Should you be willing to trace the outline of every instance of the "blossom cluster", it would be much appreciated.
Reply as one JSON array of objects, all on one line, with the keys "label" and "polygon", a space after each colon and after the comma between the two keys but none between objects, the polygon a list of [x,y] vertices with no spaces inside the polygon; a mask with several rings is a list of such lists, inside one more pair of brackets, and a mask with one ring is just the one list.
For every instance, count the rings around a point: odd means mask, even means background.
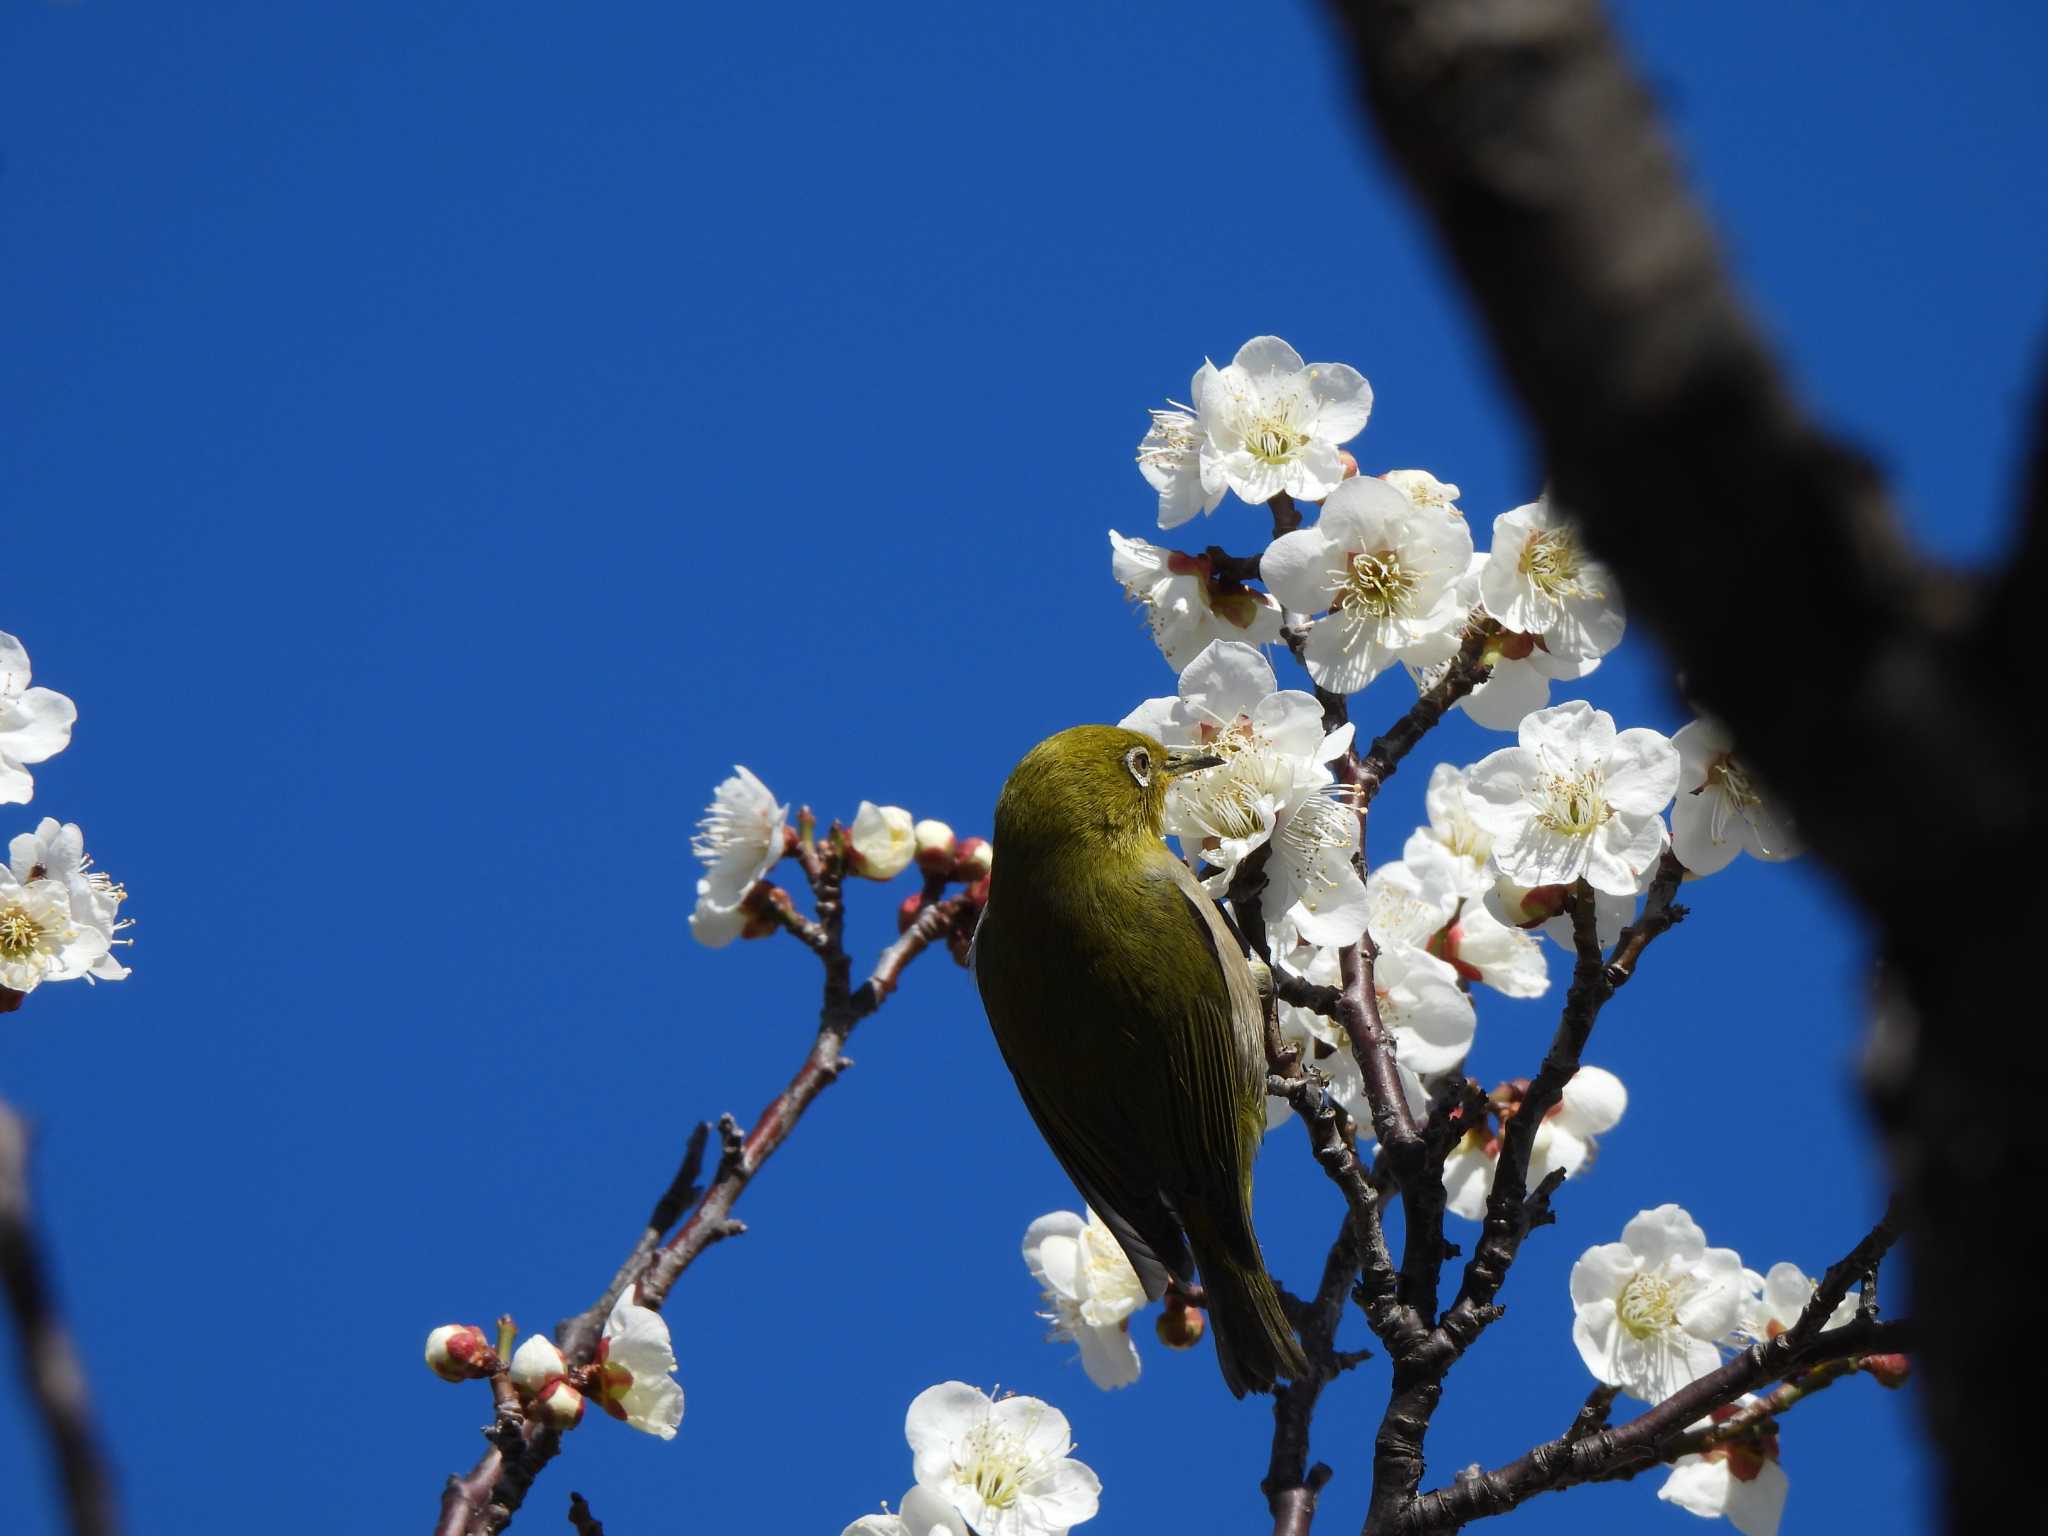
[{"label": "blossom cluster", "polygon": [[[44,817],[34,829],[11,838],[6,864],[0,867],[0,1011],[10,1011],[43,982],[119,980],[130,974],[113,953],[129,921],[118,916],[127,891],[92,864],[79,825]],[[36,783],[27,766],[42,763],[68,746],[77,711],[68,696],[32,683],[28,652],[13,634],[0,633],[0,804],[24,804],[32,799]]]}]

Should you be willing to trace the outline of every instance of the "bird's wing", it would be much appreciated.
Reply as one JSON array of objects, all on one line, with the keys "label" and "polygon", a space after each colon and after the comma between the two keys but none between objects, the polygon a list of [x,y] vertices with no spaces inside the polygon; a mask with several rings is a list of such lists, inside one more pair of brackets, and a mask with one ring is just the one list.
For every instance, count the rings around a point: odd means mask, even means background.
[{"label": "bird's wing", "polygon": [[[1150,1295],[1157,1295],[1170,1274],[1189,1280],[1193,1268],[1178,1208],[1243,1209],[1248,1199],[1244,1171],[1263,1132],[1264,1049],[1261,999],[1232,933],[1183,865],[1163,849],[1136,884],[1094,902],[1084,892],[1044,910],[992,900],[977,935],[976,969],[992,1026],[1033,1119],[1078,1190],[1115,1232]],[[1107,911],[1122,918],[1113,928],[1102,920]]]}]

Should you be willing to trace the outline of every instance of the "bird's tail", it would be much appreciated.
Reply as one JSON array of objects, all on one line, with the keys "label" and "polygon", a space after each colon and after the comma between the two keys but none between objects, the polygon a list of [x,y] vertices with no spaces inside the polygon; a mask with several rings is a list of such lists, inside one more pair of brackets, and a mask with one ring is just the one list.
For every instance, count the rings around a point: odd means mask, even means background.
[{"label": "bird's tail", "polygon": [[1299,1379],[1307,1374],[1308,1366],[1247,1222],[1238,1241],[1215,1241],[1190,1229],[1189,1236],[1206,1298],[1209,1323],[1224,1379],[1234,1396],[1270,1390],[1277,1378]]}]

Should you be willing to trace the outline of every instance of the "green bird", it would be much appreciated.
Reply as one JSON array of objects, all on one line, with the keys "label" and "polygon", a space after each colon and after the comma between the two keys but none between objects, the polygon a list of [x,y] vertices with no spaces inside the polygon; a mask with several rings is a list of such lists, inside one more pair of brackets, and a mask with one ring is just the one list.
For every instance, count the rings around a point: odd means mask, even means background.
[{"label": "green bird", "polygon": [[1091,725],[1067,729],[1038,744],[1013,770],[996,805],[991,890],[973,942],[975,976],[995,1037],[1035,1123],[1078,1190],[1114,1233],[1151,1299],[1199,1272],[1224,1381],[1237,1397],[1308,1370],[1263,1260],[1251,1219],[1252,1163],[1264,1136],[1266,1062],[1261,994],[1229,924],[1161,838],[1166,792],[1173,776],[1217,764],[1218,757],[1172,752],[1141,732]]}]

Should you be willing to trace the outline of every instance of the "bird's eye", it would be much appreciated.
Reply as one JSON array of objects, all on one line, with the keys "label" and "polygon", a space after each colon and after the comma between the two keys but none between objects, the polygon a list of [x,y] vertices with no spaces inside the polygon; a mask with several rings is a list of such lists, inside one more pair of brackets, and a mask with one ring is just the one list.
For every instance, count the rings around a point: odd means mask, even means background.
[{"label": "bird's eye", "polygon": [[1152,765],[1150,752],[1141,746],[1130,749],[1124,756],[1124,761],[1133,778],[1140,787],[1149,787]]}]

